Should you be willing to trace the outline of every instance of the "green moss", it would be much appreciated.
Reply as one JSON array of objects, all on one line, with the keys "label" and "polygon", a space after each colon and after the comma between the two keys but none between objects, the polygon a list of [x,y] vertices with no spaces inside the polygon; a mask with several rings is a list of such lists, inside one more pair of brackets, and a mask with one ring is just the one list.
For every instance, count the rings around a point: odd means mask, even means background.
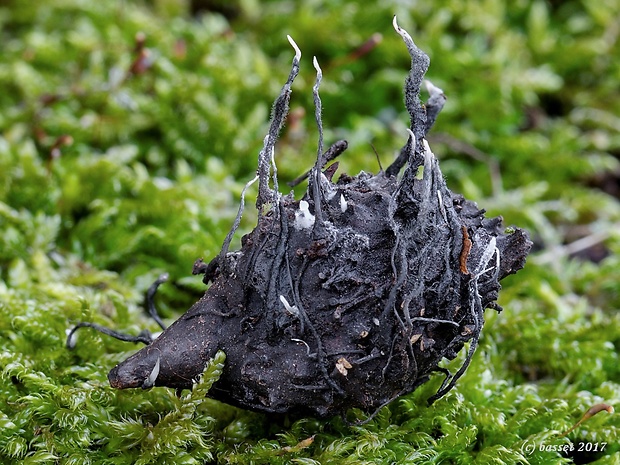
[{"label": "green moss", "polygon": [[[620,450],[618,414],[599,413],[566,437],[561,437],[594,403],[620,404],[620,319],[620,202],[599,188],[617,189],[620,154],[617,25],[620,2],[452,1],[421,2],[411,8],[397,2],[367,5],[352,1],[302,2],[234,2],[226,17],[208,11],[191,17],[186,2],[106,2],[56,0],[44,2],[3,2],[1,8],[0,98],[0,462],[65,464],[202,463],[235,464],[580,463],[615,464]],[[323,69],[323,110],[327,141],[345,137],[351,144],[341,161],[344,171],[377,170],[371,142],[385,167],[406,138],[402,86],[410,61],[390,23],[393,13],[433,60],[428,77],[449,96],[430,142],[452,187],[507,221],[529,229],[538,249],[521,273],[506,280],[499,302],[507,309],[499,315],[489,312],[481,344],[467,373],[447,396],[428,408],[425,401],[440,385],[440,377],[387,407],[363,425],[364,414],[352,410],[347,419],[289,421],[243,411],[204,398],[225,363],[221,353],[211,362],[194,391],[179,398],[169,389],[118,391],[109,388],[105,374],[136,348],[84,329],[73,352],[64,347],[67,328],[78,321],[91,321],[136,334],[143,328],[157,329],[141,308],[143,290],[164,270],[175,285],[163,285],[157,301],[170,323],[205,290],[199,278],[189,276],[195,258],[215,256],[234,218],[241,188],[252,176],[267,124],[270,103],[281,87],[292,57],[284,36],[290,33],[303,50],[302,69],[293,89],[292,109],[299,119],[289,121],[278,147],[277,160],[282,183],[311,167],[317,147],[310,93],[315,74],[309,58],[316,54]],[[135,50],[137,32],[144,32],[148,51],[144,72],[127,74],[139,55]],[[572,258],[584,236],[604,258],[596,262]],[[563,453],[561,447],[608,443],[603,452]],[[384,35],[371,51],[358,57],[352,52],[375,33]],[[250,229],[257,215],[248,207],[240,230]]]}]

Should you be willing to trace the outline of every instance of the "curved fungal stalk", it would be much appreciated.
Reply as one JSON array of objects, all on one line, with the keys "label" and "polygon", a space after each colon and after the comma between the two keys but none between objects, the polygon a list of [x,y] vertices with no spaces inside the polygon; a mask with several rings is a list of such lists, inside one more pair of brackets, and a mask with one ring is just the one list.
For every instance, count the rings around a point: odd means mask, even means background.
[{"label": "curved fungal stalk", "polygon": [[299,64],[301,59],[301,55],[302,55],[301,51],[296,43],[290,35],[287,35],[287,39],[294,50],[295,51],[294,62],[295,63]]},{"label": "curved fungal stalk", "polygon": [[315,109],[315,116],[318,132],[318,140],[317,155],[314,167],[311,172],[311,178],[309,187],[312,191],[312,197],[314,201],[314,205],[315,215],[318,220],[315,224],[315,228],[323,225],[321,209],[322,209],[321,178],[322,175],[321,170],[324,165],[323,158],[323,140],[322,109],[322,105],[319,93],[319,89],[322,79],[322,72],[317,59],[313,56],[313,65],[316,71],[316,80],[313,89],[313,93]]},{"label": "curved fungal stalk", "polygon": [[272,111],[270,128],[265,138],[263,148],[259,154],[258,167],[257,174],[259,178],[259,192],[257,200],[257,208],[261,213],[264,206],[270,202],[276,203],[279,194],[277,190],[277,178],[275,170],[275,162],[273,162],[274,173],[273,178],[275,186],[273,191],[269,187],[269,176],[276,142],[289,110],[289,104],[292,84],[299,72],[299,67],[301,56],[301,51],[293,39],[289,36],[286,37],[295,51],[289,76],[273,106]]},{"label": "curved fungal stalk", "polygon": [[[257,174],[252,180],[248,181],[242,190],[240,198],[240,202],[237,214],[231,228],[224,241],[221,251],[217,258],[217,266],[221,268],[225,267],[225,260],[228,253],[230,244],[240,224],[245,205],[245,196],[247,189],[260,178]],[[272,162],[274,169],[274,181],[276,178],[275,161]]]},{"label": "curved fungal stalk", "polygon": [[426,110],[426,118],[425,133],[428,133],[436,121],[438,115],[443,108],[447,99],[442,89],[435,86],[428,80],[424,80],[424,82],[426,89],[429,94],[429,98],[425,104]]},{"label": "curved fungal stalk", "polygon": [[[426,134],[426,113],[419,98],[420,88],[427,70],[430,64],[430,60],[426,54],[417,47],[408,32],[399,26],[397,22],[396,16],[393,17],[393,26],[396,31],[402,38],[409,52],[411,59],[411,70],[406,79],[405,90],[405,102],[411,118],[411,129],[420,143]],[[414,164],[410,159],[410,165]]]},{"label": "curved fungal stalk", "polygon": [[[308,189],[301,199],[279,193],[273,150],[288,110],[292,82],[298,74],[301,51],[289,36],[289,40],[295,51],[291,72],[273,106],[271,124],[258,158],[257,177],[243,188],[238,214],[217,258],[206,266],[200,261],[195,264],[195,273],[205,273],[205,281],[214,281],[203,297],[147,347],[113,368],[109,375],[111,385],[119,388],[161,386],[188,388],[219,349],[226,353],[226,366],[209,395],[229,403],[257,411],[330,416],[354,407],[373,413],[400,395],[413,391],[437,372],[446,375],[443,384],[431,402],[447,393],[464,373],[475,352],[487,307],[502,309],[495,303],[500,287],[499,280],[523,267],[531,245],[526,233],[518,228],[506,235],[499,218],[487,219],[477,205],[450,191],[425,137],[446,100],[442,90],[427,82],[429,101],[423,105],[418,94],[430,61],[394,19],[394,29],[402,37],[411,57],[411,69],[405,81],[405,105],[411,118],[407,141],[393,164],[375,175],[364,172],[331,181],[338,164],[325,165],[348,147],[345,141],[338,141],[324,152],[319,89],[323,73],[315,57],[313,63],[317,73],[313,91],[316,121],[319,134],[316,162],[308,174]],[[245,190],[257,179],[259,183],[257,205],[260,214],[257,227],[243,238],[240,251],[227,251],[243,211]],[[453,360],[469,344],[463,365],[453,374],[439,365],[444,359]]]}]

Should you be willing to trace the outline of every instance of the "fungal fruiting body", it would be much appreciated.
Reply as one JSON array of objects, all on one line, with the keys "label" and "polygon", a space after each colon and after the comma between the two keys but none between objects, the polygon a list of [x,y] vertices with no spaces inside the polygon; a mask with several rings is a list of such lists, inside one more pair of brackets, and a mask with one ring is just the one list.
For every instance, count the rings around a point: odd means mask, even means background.
[{"label": "fungal fruiting body", "polygon": [[[433,372],[442,372],[446,378],[433,400],[445,394],[463,374],[475,350],[482,326],[484,308],[495,308],[500,279],[522,268],[531,245],[526,233],[516,227],[506,235],[499,218],[485,219],[483,210],[447,188],[435,157],[425,139],[445,101],[442,90],[427,84],[430,97],[424,106],[418,94],[430,61],[394,19],[394,26],[405,42],[413,62],[405,84],[405,101],[411,120],[408,138],[395,161],[386,170],[374,175],[363,172],[353,177],[345,175],[332,182],[333,169],[324,169],[329,158],[347,148],[341,141],[323,153],[320,89],[322,71],[314,59],[317,76],[314,93],[319,139],[317,161],[309,174],[307,191],[301,200],[279,193],[273,151],[287,112],[292,83],[299,70],[301,53],[290,37],[295,52],[290,75],[273,107],[271,126],[257,161],[259,223],[253,231],[243,237],[240,251],[227,250],[244,208],[243,195],[238,215],[219,255],[208,264],[195,267],[211,285],[203,297],[153,342],[114,368],[109,375],[111,385],[118,388],[161,386],[189,388],[218,350],[223,350],[227,357],[223,374],[208,395],[231,404],[258,411],[329,416],[356,407],[370,413],[427,381]],[[437,365],[444,359],[452,359],[469,342],[464,364],[454,375]]]}]

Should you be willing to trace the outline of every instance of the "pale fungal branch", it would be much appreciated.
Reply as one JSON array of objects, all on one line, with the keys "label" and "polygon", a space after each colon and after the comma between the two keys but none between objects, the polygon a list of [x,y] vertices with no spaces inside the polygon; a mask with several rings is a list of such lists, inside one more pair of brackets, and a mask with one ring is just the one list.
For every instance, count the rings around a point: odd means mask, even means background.
[{"label": "pale fungal branch", "polygon": [[323,159],[323,136],[322,113],[322,105],[319,93],[319,90],[322,79],[322,71],[315,56],[313,58],[313,65],[316,71],[316,79],[313,88],[313,94],[315,110],[315,118],[318,131],[318,140],[317,155],[311,175],[309,190],[311,189],[312,197],[314,201],[314,214],[317,220],[314,225],[315,227],[314,232],[318,232],[317,228],[323,228],[322,213],[321,177],[321,171],[324,164]]},{"label": "pale fungal branch", "polygon": [[220,252],[217,259],[219,267],[224,267],[225,261],[226,256],[228,252],[230,244],[240,224],[242,216],[245,206],[245,196],[247,189],[259,179],[259,177],[257,174],[253,179],[247,182],[241,192],[240,201],[237,213],[232,226],[225,238]]},{"label": "pale fungal branch", "polygon": [[439,114],[443,108],[447,99],[442,89],[435,86],[428,80],[424,80],[425,86],[429,94],[429,98],[425,104],[426,114],[426,119],[425,134],[428,133],[434,124]]}]

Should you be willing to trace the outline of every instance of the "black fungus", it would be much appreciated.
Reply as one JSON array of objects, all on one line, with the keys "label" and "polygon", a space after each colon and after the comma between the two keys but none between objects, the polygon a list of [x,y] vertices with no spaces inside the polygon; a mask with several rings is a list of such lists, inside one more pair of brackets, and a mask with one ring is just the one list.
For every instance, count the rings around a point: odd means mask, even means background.
[{"label": "black fungus", "polygon": [[[292,83],[298,72],[301,53],[292,40],[296,53],[289,77],[274,105],[270,129],[259,157],[257,174],[258,190],[259,221],[255,229],[243,238],[241,250],[231,252],[228,248],[244,208],[242,199],[239,213],[219,255],[208,264],[197,262],[194,270],[213,283],[202,298],[150,344],[114,368],[109,375],[111,385],[118,388],[164,386],[189,389],[218,349],[227,355],[224,373],[208,395],[225,402],[257,411],[322,416],[341,414],[354,407],[370,412],[419,387],[436,371],[446,378],[430,402],[444,395],[465,371],[476,348],[484,320],[484,308],[502,309],[496,304],[501,279],[523,267],[531,245],[526,232],[516,227],[505,233],[501,218],[484,219],[484,211],[447,188],[437,161],[425,139],[446,99],[441,90],[429,84],[430,98],[425,106],[419,99],[420,88],[430,60],[394,20],[395,30],[402,36],[413,62],[405,84],[405,103],[411,117],[408,140],[391,166],[375,175],[362,172],[355,177],[341,176],[337,182],[330,180],[334,170],[324,172],[330,153],[338,154],[347,148],[343,141],[323,152],[320,89],[321,71],[315,59],[317,78],[314,95],[320,137],[316,163],[308,176],[308,190],[300,201],[279,192],[274,152],[277,137],[287,115]],[[438,366],[443,359],[453,359],[469,343],[464,364],[453,374]]]}]

